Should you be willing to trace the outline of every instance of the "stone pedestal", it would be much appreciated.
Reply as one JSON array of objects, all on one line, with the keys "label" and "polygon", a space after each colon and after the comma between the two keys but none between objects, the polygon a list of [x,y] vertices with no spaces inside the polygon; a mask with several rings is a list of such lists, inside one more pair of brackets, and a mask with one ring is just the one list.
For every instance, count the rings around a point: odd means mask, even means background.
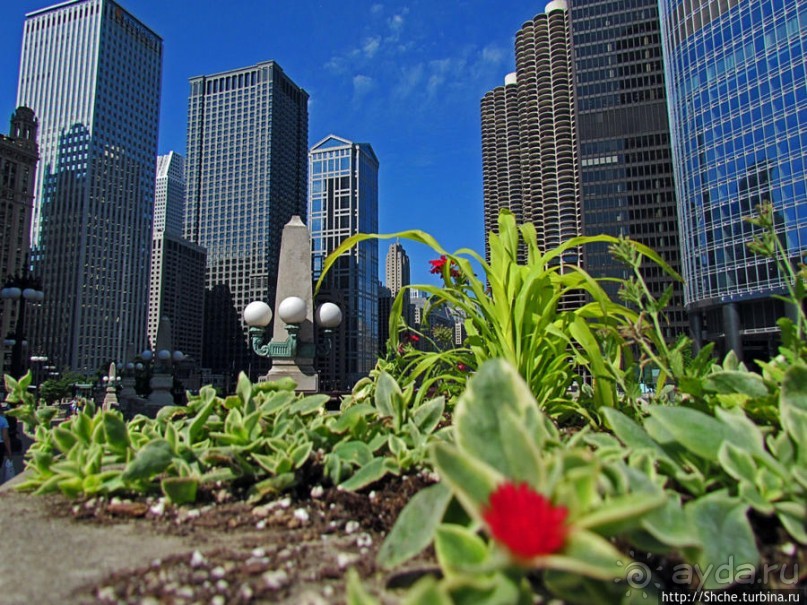
[{"label": "stone pedestal", "polygon": [[152,390],[148,397],[147,403],[151,406],[159,406],[174,405],[174,400],[171,391],[173,384],[173,378],[171,374],[163,374],[155,373],[152,377],[149,384]]}]

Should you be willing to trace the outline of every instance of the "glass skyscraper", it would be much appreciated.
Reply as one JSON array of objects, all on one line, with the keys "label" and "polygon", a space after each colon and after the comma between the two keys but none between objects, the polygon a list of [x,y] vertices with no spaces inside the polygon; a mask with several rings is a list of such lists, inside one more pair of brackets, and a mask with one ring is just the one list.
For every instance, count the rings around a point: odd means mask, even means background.
[{"label": "glass skyscraper", "polygon": [[685,298],[693,330],[700,339],[717,341],[724,350],[733,350],[750,358],[773,354],[778,336],[775,320],[789,312],[785,305],[770,296],[783,291],[783,277],[771,262],[750,252],[746,245],[755,232],[743,219],[753,215],[757,205],[767,200],[774,205],[776,229],[794,262],[807,250],[807,92],[805,52],[807,48],[807,3],[799,0],[661,0],[660,7],[678,197]]},{"label": "glass skyscraper", "polygon": [[72,0],[25,15],[17,104],[30,107],[38,117],[40,158],[36,178],[36,191],[32,225],[32,265],[41,279],[46,298],[32,328],[32,346],[48,355],[55,366],[93,373],[110,360],[123,360],[127,349],[145,347],[154,175],[158,127],[162,57],[162,39],[112,0]]},{"label": "glass skyscraper", "polygon": [[[658,7],[658,0],[634,0],[629,3],[606,0],[575,0],[571,3],[571,20],[575,67],[578,130],[581,155],[583,229],[586,235],[622,235],[645,244],[657,251],[673,269],[680,272],[678,227],[672,156],[667,110]],[[642,268],[643,276],[655,298],[660,298],[668,287],[673,286],[673,293],[666,315],[665,333],[670,340],[687,330],[682,284],[674,281],[654,263],[646,263]],[[595,277],[629,277],[628,269],[613,258],[607,244],[590,244],[585,249],[586,269]],[[618,285],[603,283],[610,295],[616,299]]]},{"label": "glass skyscraper", "polygon": [[252,66],[190,79],[186,160],[186,200],[183,232],[185,238],[207,249],[203,366],[232,377],[251,366],[254,375],[263,361],[250,353],[240,314],[251,301],[262,300],[274,306],[281,235],[284,226],[294,214],[305,218],[307,200],[308,94],[291,80],[276,62],[268,61]]},{"label": "glass skyscraper", "polygon": [[[371,146],[365,143],[356,143],[330,134],[312,147],[309,156],[310,199],[308,216],[312,239],[313,279],[318,279],[321,274],[324,259],[348,237],[357,233],[378,233],[378,160]],[[362,377],[368,375],[378,360],[378,244],[376,240],[362,242],[337,260],[330,270],[321,293],[322,300],[330,300],[342,306],[344,320],[334,339],[333,351],[317,362],[322,388],[330,390],[348,390]]]}]

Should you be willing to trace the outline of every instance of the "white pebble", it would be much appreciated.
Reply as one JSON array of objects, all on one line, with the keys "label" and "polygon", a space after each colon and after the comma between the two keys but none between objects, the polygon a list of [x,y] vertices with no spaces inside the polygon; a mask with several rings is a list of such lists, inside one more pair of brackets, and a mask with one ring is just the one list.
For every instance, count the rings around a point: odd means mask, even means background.
[{"label": "white pebble", "polygon": [[102,588],[97,591],[96,596],[99,601],[110,601],[115,602],[117,601],[115,592],[114,587],[108,586]]},{"label": "white pebble", "polygon": [[312,499],[317,499],[322,497],[324,493],[324,489],[321,485],[317,485],[312,488],[310,494]]},{"label": "white pebble", "polygon": [[226,591],[229,587],[229,583],[225,580],[223,579],[219,579],[216,584],[216,588],[220,591]]},{"label": "white pebble", "polygon": [[345,527],[345,531],[348,535],[354,533],[360,529],[360,525],[356,520],[351,520],[346,523]]},{"label": "white pebble", "polygon": [[277,590],[289,584],[289,577],[286,571],[281,569],[282,570],[268,571],[262,574],[262,579],[266,587],[272,590]]},{"label": "white pebble", "polygon": [[325,587],[324,585],[322,592],[324,597],[329,598],[331,598],[334,594],[334,589],[331,585],[326,585]]},{"label": "white pebble", "polygon": [[149,511],[152,515],[157,516],[162,516],[165,511],[165,502],[162,498],[155,503],[155,504],[150,507]]},{"label": "white pebble", "polygon": [[359,558],[357,554],[340,552],[337,556],[337,564],[340,569],[344,569],[356,562]]},{"label": "white pebble", "polygon": [[265,557],[266,553],[265,549],[261,548],[256,548],[251,551],[252,558],[253,557],[257,558],[261,558]]},{"label": "white pebble", "polygon": [[191,567],[198,567],[206,563],[206,559],[199,550],[195,550],[192,555],[190,562]]},{"label": "white pebble", "polygon": [[217,566],[211,570],[210,574],[212,578],[217,579],[223,578],[226,574],[226,573],[225,569],[221,566]]},{"label": "white pebble", "polygon": [[212,597],[211,602],[210,600],[211,605],[224,605],[226,604],[226,600],[224,596],[220,595],[216,595]]},{"label": "white pebble", "polygon": [[256,529],[261,530],[266,528],[266,521],[264,520],[260,520],[260,521],[256,523]]},{"label": "white pebble", "polygon": [[377,496],[376,492],[374,490],[370,492],[368,496],[370,500],[374,500]]},{"label": "white pebble", "polygon": [[239,596],[246,601],[250,601],[254,594],[252,588],[247,584],[245,583],[240,586],[239,592]]},{"label": "white pebble", "polygon": [[299,508],[294,511],[294,517],[299,520],[306,523],[309,519],[309,513],[303,508]]},{"label": "white pebble", "polygon": [[362,533],[357,536],[356,542],[357,546],[362,548],[371,546],[373,542],[372,537],[366,533]]}]

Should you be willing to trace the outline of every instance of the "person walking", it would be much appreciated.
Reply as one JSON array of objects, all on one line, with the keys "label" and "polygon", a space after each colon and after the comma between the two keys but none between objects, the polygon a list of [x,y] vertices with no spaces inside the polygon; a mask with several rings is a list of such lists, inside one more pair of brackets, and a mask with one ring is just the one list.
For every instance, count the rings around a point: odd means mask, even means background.
[{"label": "person walking", "polygon": [[6,408],[5,404],[0,404],[3,407],[0,407],[0,483],[6,480],[6,461],[11,462],[12,448],[12,444],[9,429],[9,423],[4,414]]}]

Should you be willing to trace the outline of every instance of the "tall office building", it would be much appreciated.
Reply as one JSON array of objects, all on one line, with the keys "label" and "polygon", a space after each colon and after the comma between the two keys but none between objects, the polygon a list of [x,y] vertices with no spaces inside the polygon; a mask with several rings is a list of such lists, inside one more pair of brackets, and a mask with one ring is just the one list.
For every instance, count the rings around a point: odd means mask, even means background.
[{"label": "tall office building", "polygon": [[148,340],[154,348],[161,317],[168,317],[171,321],[173,347],[194,360],[197,364],[201,363],[204,314],[204,305],[206,250],[181,237],[185,200],[184,157],[173,151],[157,157],[155,192],[148,322]]},{"label": "tall office building", "polygon": [[[371,146],[365,143],[356,143],[330,134],[312,147],[309,156],[310,199],[308,216],[312,239],[312,262],[314,280],[320,277],[324,259],[348,237],[357,233],[378,233],[378,160]],[[343,322],[335,336],[332,353],[317,361],[323,387],[330,390],[348,390],[374,367],[378,358],[378,244],[375,239],[361,243],[340,257],[330,270],[321,293],[324,299],[329,298],[343,308]]]},{"label": "tall office building", "polygon": [[389,247],[385,261],[385,268],[386,286],[394,297],[405,286],[410,285],[410,261],[408,255],[402,245],[398,242],[394,242]]},{"label": "tall office building", "polygon": [[776,228],[791,260],[798,261],[807,250],[807,110],[805,50],[807,46],[807,5],[801,0],[661,0],[660,8],[679,212],[685,300],[694,334],[701,339],[718,342],[724,351],[731,349],[748,359],[773,355],[778,337],[777,319],[792,311],[771,295],[783,292],[786,277],[778,272],[774,264],[750,251],[746,245],[756,231],[743,220],[754,215],[756,206],[765,200],[773,203]]},{"label": "tall office building", "polygon": [[[0,263],[0,279],[27,271],[28,254],[30,245],[30,231],[35,183],[35,174],[38,158],[37,132],[38,124],[33,111],[26,107],[18,107],[11,117],[11,124],[9,136],[0,135]],[[18,308],[18,303],[7,300],[1,300],[0,308],[0,337],[4,338],[16,327]]]},{"label": "tall office building", "polygon": [[73,0],[27,14],[24,29],[17,102],[33,109],[39,120],[40,161],[37,170],[32,232],[32,259],[35,272],[41,277],[46,297],[33,328],[33,346],[44,351],[55,365],[92,373],[111,360],[122,360],[130,347],[145,347],[155,159],[157,144],[163,40],[113,0]]},{"label": "tall office building", "polygon": [[167,232],[176,235],[182,235],[185,201],[185,158],[172,150],[168,154],[157,156],[153,226],[153,233]]},{"label": "tall office building", "polygon": [[186,239],[207,249],[203,366],[231,375],[251,367],[255,375],[262,360],[251,354],[241,314],[246,305],[257,299],[274,305],[281,235],[283,227],[293,215],[305,216],[307,179],[308,94],[294,83],[275,62],[268,61],[252,66],[211,75],[191,78],[188,117],[186,172],[187,190],[183,233]]},{"label": "tall office building", "polygon": [[402,312],[405,323],[410,326],[412,313],[409,289],[404,287],[410,285],[410,261],[408,255],[402,245],[396,241],[389,246],[385,261],[385,287],[379,290],[379,352],[381,356],[385,354],[387,342],[390,336],[389,325],[390,314],[393,302],[403,288]]},{"label": "tall office building", "polygon": [[[606,0],[574,0],[571,4],[571,21],[574,53],[578,128],[581,157],[583,226],[585,235],[627,236],[656,250],[674,270],[680,272],[680,261],[676,202],[661,45],[658,0],[636,0],[627,5]],[[688,329],[683,301],[683,284],[674,281],[653,263],[645,263],[642,272],[651,292],[659,299],[668,286],[673,286],[673,295],[666,313],[665,334],[671,340]],[[597,277],[629,277],[628,268],[613,259],[608,244],[593,244],[586,247],[586,271]],[[605,283],[606,288],[615,300],[618,286]]]},{"label": "tall office building", "polygon": [[[575,100],[569,15],[565,0],[554,0],[546,6],[545,11],[523,25],[515,37],[516,72],[507,77],[504,85],[487,93],[481,102],[483,179],[486,239],[488,231],[495,231],[500,208],[509,208],[520,222],[532,222],[537,229],[539,245],[544,249],[553,248],[581,234],[581,188],[575,113]],[[582,264],[579,251],[573,249],[563,256],[564,263]]]}]

